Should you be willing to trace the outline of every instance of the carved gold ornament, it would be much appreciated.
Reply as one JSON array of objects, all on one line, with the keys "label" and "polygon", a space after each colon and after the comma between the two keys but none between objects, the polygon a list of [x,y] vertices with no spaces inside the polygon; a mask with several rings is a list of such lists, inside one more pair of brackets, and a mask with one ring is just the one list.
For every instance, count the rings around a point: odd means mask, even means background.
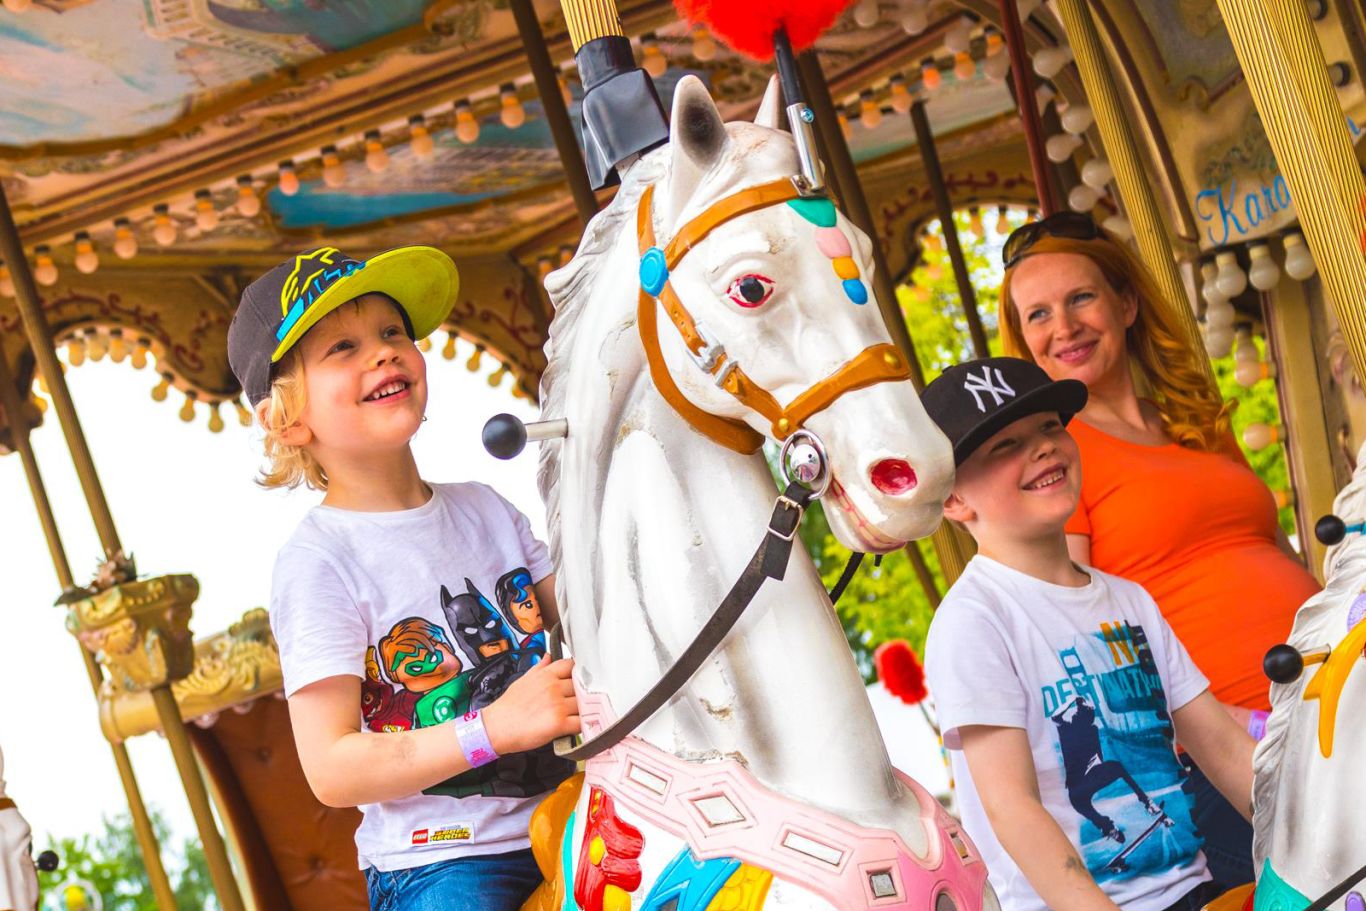
[{"label": "carved gold ornament", "polygon": [[190,673],[194,665],[193,641],[189,627],[193,603],[199,594],[199,582],[190,574],[178,574],[121,583],[99,593],[71,603],[67,616],[67,628],[96,658],[108,676],[108,685],[130,691],[144,691],[182,679]]}]

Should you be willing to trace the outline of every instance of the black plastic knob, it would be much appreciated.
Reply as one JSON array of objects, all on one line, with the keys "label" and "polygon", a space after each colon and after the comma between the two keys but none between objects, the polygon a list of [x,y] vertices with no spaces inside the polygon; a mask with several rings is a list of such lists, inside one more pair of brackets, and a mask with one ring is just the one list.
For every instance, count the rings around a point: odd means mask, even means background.
[{"label": "black plastic knob", "polygon": [[1344,539],[1347,530],[1345,522],[1336,515],[1329,514],[1320,518],[1315,524],[1315,535],[1319,542],[1327,546],[1336,545]]},{"label": "black plastic knob", "polygon": [[1263,660],[1264,673],[1273,682],[1283,684],[1293,683],[1299,678],[1304,668],[1303,654],[1288,644],[1279,644],[1269,649]]},{"label": "black plastic knob", "polygon": [[37,857],[35,862],[38,869],[44,872],[53,872],[60,866],[60,859],[56,852],[49,849],[41,852]]},{"label": "black plastic knob", "polygon": [[491,417],[486,423],[482,431],[482,441],[485,448],[494,457],[505,460],[511,459],[523,451],[527,442],[527,433],[525,425],[521,420],[510,414],[503,413]]}]

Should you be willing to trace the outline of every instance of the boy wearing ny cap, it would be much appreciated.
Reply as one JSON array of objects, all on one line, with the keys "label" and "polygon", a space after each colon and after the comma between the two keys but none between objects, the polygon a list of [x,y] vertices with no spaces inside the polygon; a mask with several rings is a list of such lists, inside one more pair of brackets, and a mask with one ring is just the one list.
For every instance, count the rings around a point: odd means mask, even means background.
[{"label": "boy wearing ny cap", "polygon": [[926,650],[927,675],[953,768],[964,825],[981,849],[1004,911],[1124,908],[1151,911],[1200,908],[1219,891],[1210,881],[1173,741],[1179,741],[1233,804],[1250,815],[1253,740],[1219,705],[1151,599],[1140,586],[1071,562],[1063,530],[1078,501],[1081,469],[1077,447],[1065,425],[1086,404],[1086,387],[1073,379],[1054,382],[1032,362],[991,357],[950,368],[926,388],[921,401],[953,445],[958,475],[943,512],[974,535],[979,550],[946,596],[931,625]]},{"label": "boy wearing ny cap", "polygon": [[430,247],[403,247],[361,261],[328,246],[291,257],[247,288],[229,331],[229,361],[265,430],[265,486],[309,486],[326,492],[279,553],[274,570],[270,610],[299,757],[314,794],[329,806],[359,806],[364,814],[355,841],[375,909],[517,909],[542,878],[529,850],[528,819],[539,798],[573,770],[548,747],[552,738],[580,730],[567,661],[540,661],[523,651],[487,596],[509,572],[524,572],[544,623],[554,623],[553,577],[545,547],[531,535],[525,516],[481,483],[429,484],[421,479],[409,444],[424,418],[427,396],[425,361],[414,343],[441,325],[455,301],[459,278],[449,257]]}]

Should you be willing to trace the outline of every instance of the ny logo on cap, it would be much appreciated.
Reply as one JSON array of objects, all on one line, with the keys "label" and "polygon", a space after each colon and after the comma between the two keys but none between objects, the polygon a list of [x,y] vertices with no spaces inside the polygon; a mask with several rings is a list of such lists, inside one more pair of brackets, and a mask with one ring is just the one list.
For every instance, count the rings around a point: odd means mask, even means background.
[{"label": "ny logo on cap", "polygon": [[[981,376],[976,375],[968,371],[964,383],[964,389],[972,394],[978,410],[984,414],[987,410],[981,397],[981,393],[989,393],[993,400],[993,407],[999,407],[1007,397],[1012,398],[1017,394],[1005,381],[1000,369],[983,365]],[[992,377],[993,372],[995,376],[994,383]]]}]

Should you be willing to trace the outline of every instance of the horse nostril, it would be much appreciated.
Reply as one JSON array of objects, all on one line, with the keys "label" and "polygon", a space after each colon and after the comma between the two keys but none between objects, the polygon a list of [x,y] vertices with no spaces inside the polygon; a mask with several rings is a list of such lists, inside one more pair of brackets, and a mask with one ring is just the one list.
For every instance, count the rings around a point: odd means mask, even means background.
[{"label": "horse nostril", "polygon": [[875,487],[882,492],[891,495],[902,495],[914,489],[918,483],[916,474],[910,464],[900,459],[883,459],[874,464],[871,471],[871,480]]}]

